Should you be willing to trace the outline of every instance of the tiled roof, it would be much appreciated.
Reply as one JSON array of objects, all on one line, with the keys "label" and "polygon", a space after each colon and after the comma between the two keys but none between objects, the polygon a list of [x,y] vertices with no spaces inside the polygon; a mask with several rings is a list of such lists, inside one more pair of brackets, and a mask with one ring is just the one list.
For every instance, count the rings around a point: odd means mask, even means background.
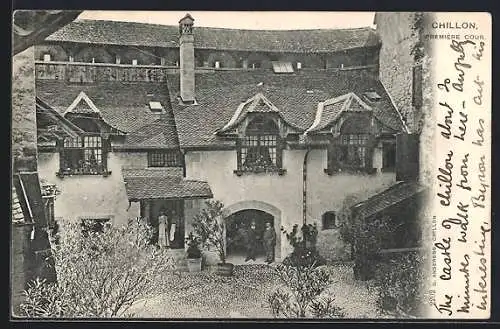
[{"label": "tiled roof", "polygon": [[219,146],[231,143],[216,137],[215,133],[230,121],[239,105],[258,93],[262,93],[272,104],[278,108],[283,118],[292,125],[304,131],[312,125],[316,116],[318,103],[351,92],[361,95],[364,91],[375,90],[382,97],[380,101],[370,105],[375,116],[386,126],[397,131],[402,130],[402,123],[397,111],[393,106],[381,83],[371,74],[367,73],[365,69],[336,71],[330,70],[309,70],[305,69],[293,74],[285,75],[274,74],[271,70],[239,71],[218,71],[211,73],[196,73],[196,99],[199,105],[189,106],[179,105],[177,98],[179,87],[179,75],[168,75],[169,90],[172,96],[172,103],[181,147],[206,146]]},{"label": "tiled roof", "polygon": [[168,172],[162,170],[142,169],[124,170],[123,173],[126,189],[129,200],[157,199],[196,198],[210,198],[214,196],[207,182],[192,180],[187,180],[182,177],[182,169],[180,173],[176,173],[172,170]]},{"label": "tiled roof", "polygon": [[[161,147],[170,148],[178,145],[174,119],[169,104],[169,95],[166,83],[138,82],[133,83],[111,82],[101,82],[90,84],[72,84],[61,81],[45,80],[37,80],[36,85],[37,96],[43,99],[61,114],[67,109],[82,91],[86,94],[97,108],[105,121],[115,128],[127,133],[126,144],[131,147]],[[165,112],[161,114],[152,112],[149,107],[149,101],[158,101],[165,105]]]},{"label": "tiled roof", "polygon": [[308,132],[319,131],[327,127],[340,117],[340,114],[346,111],[372,111],[371,107],[365,103],[354,93],[350,92],[350,93],[337,97],[333,99],[327,100],[320,105],[320,109],[318,109],[319,121],[314,123],[308,130]]},{"label": "tiled roof", "polygon": [[366,218],[378,213],[400,202],[427,190],[424,187],[414,182],[399,182],[385,190],[354,206],[356,209],[357,214],[364,218]]},{"label": "tiled roof", "polygon": [[[355,48],[377,46],[380,41],[374,30],[370,27],[347,29],[282,30],[250,30],[200,27],[194,26],[195,47],[202,49],[236,50],[247,51],[308,52],[332,52]],[[96,20],[76,20],[46,38],[47,41],[64,41],[82,43],[139,46],[160,47],[178,47],[179,27],[174,26],[128,22]]]}]

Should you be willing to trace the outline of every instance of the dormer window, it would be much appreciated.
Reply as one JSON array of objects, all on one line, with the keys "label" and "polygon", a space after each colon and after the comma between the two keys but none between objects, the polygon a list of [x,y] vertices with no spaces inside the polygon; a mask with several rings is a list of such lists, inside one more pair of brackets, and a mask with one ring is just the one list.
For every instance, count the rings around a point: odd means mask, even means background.
[{"label": "dormer window", "polygon": [[331,138],[328,150],[328,166],[327,173],[329,174],[346,172],[357,173],[365,172],[370,173],[374,173],[372,162],[373,162],[374,138],[370,130],[371,124],[371,119],[369,115],[358,114],[346,119],[340,127],[340,131]]},{"label": "dormer window", "polygon": [[302,68],[302,63],[301,62],[297,62],[296,64],[297,70],[303,69]]},{"label": "dormer window", "polygon": [[256,62],[252,62],[249,64],[249,68],[253,69],[257,69],[261,68],[261,62],[255,61]]},{"label": "dormer window", "polygon": [[274,73],[293,73],[294,71],[291,62],[272,62],[273,68]]},{"label": "dormer window", "polygon": [[133,59],[132,61],[132,65],[135,65],[133,66],[138,65],[138,63],[137,59]]},{"label": "dormer window", "polygon": [[279,133],[278,125],[274,118],[263,115],[259,115],[249,118],[249,122],[244,132],[244,136],[238,140],[238,172],[252,172],[256,173],[269,172],[282,172],[282,145]]},{"label": "dormer window", "polygon": [[118,56],[117,55],[115,59],[116,63],[116,64],[120,64],[121,62],[121,58]]},{"label": "dormer window", "polygon": [[43,57],[43,61],[48,62],[52,61],[51,60],[51,55],[47,53],[48,54],[44,54]]},{"label": "dormer window", "polygon": [[215,61],[214,66],[216,69],[220,68],[220,62],[219,61]]}]

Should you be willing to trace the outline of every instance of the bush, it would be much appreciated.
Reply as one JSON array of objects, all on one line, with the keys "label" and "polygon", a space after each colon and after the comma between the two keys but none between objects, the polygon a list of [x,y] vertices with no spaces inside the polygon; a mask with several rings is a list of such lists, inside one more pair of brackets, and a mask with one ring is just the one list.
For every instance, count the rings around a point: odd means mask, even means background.
[{"label": "bush", "polygon": [[200,248],[200,246],[201,242],[199,237],[194,235],[193,232],[189,232],[191,233],[186,238],[187,250],[186,249],[187,254],[187,258],[192,259],[196,259],[201,258],[202,254]]},{"label": "bush", "polygon": [[386,260],[378,264],[375,273],[375,284],[378,288],[377,308],[381,314],[392,315],[398,318],[405,317],[416,317],[420,315],[420,306],[425,304],[424,298],[421,294],[422,290],[421,288],[426,276],[424,272],[424,258],[416,252],[408,252]]},{"label": "bush", "polygon": [[198,214],[195,217],[192,225],[196,234],[200,237],[201,244],[208,248],[214,247],[222,263],[226,263],[225,244],[225,225],[223,217],[223,210],[224,206],[222,202],[215,200],[209,200],[205,202],[206,207]]},{"label": "bush", "polygon": [[21,308],[28,317],[114,317],[122,315],[134,302],[147,296],[158,288],[157,282],[170,270],[174,268],[172,260],[164,252],[149,244],[151,229],[141,220],[133,219],[122,227],[110,226],[103,227],[102,232],[83,231],[78,224],[62,222],[58,244],[51,245],[58,282],[53,284],[37,281],[31,284],[25,292],[26,298]]},{"label": "bush", "polygon": [[320,318],[343,317],[344,315],[340,308],[334,305],[334,298],[324,295],[325,290],[331,281],[329,274],[323,267],[317,267],[313,264],[298,267],[282,264],[278,264],[275,270],[281,283],[268,297],[268,303],[274,317],[295,318],[300,318],[309,317]]},{"label": "bush", "polygon": [[318,231],[316,224],[304,224],[301,228],[301,235],[299,235],[298,226],[296,223],[293,227],[291,232],[286,232],[282,227],[282,230],[285,234],[288,241],[293,248],[293,250],[291,254],[285,257],[283,264],[296,267],[299,266],[312,266],[310,265],[318,266],[325,265],[326,261],[319,253],[316,247]]}]

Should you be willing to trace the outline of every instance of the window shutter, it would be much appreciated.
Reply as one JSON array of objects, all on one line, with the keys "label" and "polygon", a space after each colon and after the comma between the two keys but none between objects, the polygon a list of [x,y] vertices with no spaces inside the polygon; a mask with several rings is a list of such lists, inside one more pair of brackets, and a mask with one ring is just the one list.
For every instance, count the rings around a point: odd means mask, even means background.
[{"label": "window shutter", "polygon": [[419,171],[419,136],[416,134],[409,134],[404,133],[396,135],[396,181],[413,181],[418,179]]},{"label": "window shutter", "polygon": [[277,143],[276,152],[276,164],[279,169],[282,169],[283,167],[282,157],[285,143],[281,136],[277,136],[276,145]]},{"label": "window shutter", "polygon": [[340,141],[336,138],[331,138],[329,144],[327,153],[328,165],[328,170],[329,174],[331,174],[337,171],[339,167],[339,163],[338,159],[340,150],[339,145],[336,144]]},{"label": "window shutter", "polygon": [[102,167],[105,172],[108,170],[107,161],[108,157],[108,153],[110,149],[110,139],[109,137],[106,139],[102,139]]},{"label": "window shutter", "polygon": [[236,144],[237,160],[237,169],[240,170],[242,169],[242,156],[241,152],[242,142],[241,138],[237,138],[236,140]]},{"label": "window shutter", "polygon": [[376,143],[376,139],[375,136],[370,134],[366,143],[365,150],[365,169],[369,172],[373,172],[374,168],[373,167],[373,156]]}]

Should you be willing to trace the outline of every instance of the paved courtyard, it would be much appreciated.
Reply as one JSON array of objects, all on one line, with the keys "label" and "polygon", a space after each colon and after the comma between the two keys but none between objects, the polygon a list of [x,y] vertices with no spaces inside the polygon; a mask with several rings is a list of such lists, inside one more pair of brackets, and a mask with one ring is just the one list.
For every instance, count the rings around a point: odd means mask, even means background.
[{"label": "paved courtyard", "polygon": [[[197,273],[189,273],[183,272],[173,277],[168,278],[157,296],[140,301],[127,311],[131,316],[143,318],[263,318],[272,318],[266,299],[268,295],[278,283],[271,266],[258,264],[235,266],[234,277],[222,277],[213,272],[205,271]],[[375,304],[376,292],[368,288],[368,283],[354,280],[350,264],[337,264],[329,266],[332,274],[332,283],[327,291],[335,296],[338,306],[342,307],[347,318],[368,318],[376,316]]]}]

